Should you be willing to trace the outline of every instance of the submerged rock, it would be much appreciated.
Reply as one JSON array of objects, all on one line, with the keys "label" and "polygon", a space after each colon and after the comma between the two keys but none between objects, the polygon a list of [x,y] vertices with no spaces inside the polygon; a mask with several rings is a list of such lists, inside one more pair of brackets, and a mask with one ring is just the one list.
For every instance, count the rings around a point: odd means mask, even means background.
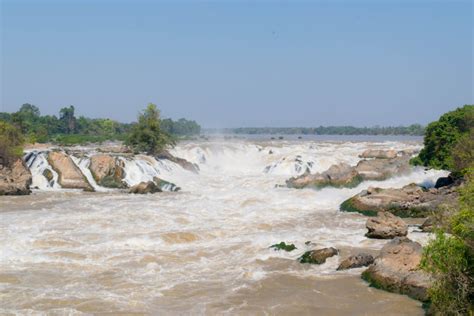
[{"label": "submerged rock", "polygon": [[52,168],[58,173],[59,177],[58,181],[60,185],[64,188],[77,189],[82,189],[86,191],[94,191],[93,187],[90,184],[80,170],[69,156],[63,152],[53,151],[48,154],[48,161]]},{"label": "submerged rock", "polygon": [[374,262],[374,259],[372,255],[365,253],[359,253],[361,254],[353,255],[351,256],[342,261],[337,269],[338,270],[345,270],[355,268],[357,268],[370,265]]},{"label": "submerged rock", "polygon": [[172,154],[165,150],[156,156],[156,159],[165,159],[173,162],[179,165],[184,169],[192,172],[197,173],[199,172],[199,166],[196,164],[192,163],[185,159],[173,156]]},{"label": "submerged rock", "polygon": [[154,176],[153,181],[162,191],[169,191],[176,192],[182,189],[173,183],[167,181],[157,177],[155,177]]},{"label": "submerged rock", "polygon": [[369,238],[384,239],[391,239],[395,237],[402,237],[407,235],[408,231],[408,227],[406,223],[400,218],[388,212],[379,212],[377,217],[372,217],[367,220],[366,225],[368,231],[365,236]]},{"label": "submerged rock", "polygon": [[455,186],[451,186],[427,190],[414,184],[411,184],[399,189],[387,188],[389,189],[371,188],[363,191],[342,203],[340,207],[341,211],[358,212],[370,216],[376,216],[379,211],[387,211],[401,217],[427,217],[441,205],[446,204],[455,204],[458,196]]},{"label": "submerged rock", "polygon": [[27,195],[31,193],[30,186],[32,182],[32,175],[22,159],[18,159],[11,164],[6,165],[0,164],[0,195]]},{"label": "submerged rock", "polygon": [[101,186],[111,188],[126,188],[127,184],[123,181],[124,175],[124,171],[123,167],[120,162],[117,158],[110,155],[101,154],[99,155],[95,155],[90,158],[90,163],[89,168],[93,177],[97,183]]},{"label": "submerged rock", "polygon": [[279,244],[275,244],[269,247],[272,248],[275,250],[284,250],[288,252],[290,252],[298,248],[293,244],[287,244],[284,242],[280,242]]},{"label": "submerged rock", "polygon": [[330,247],[329,248],[325,248],[321,249],[308,251],[306,252],[298,259],[300,263],[321,264],[325,263],[327,258],[337,255],[339,252],[336,248]]},{"label": "submerged rock", "polygon": [[141,183],[135,185],[130,188],[129,193],[136,194],[144,194],[162,192],[161,188],[154,182],[153,181],[150,181],[146,182],[139,182]]},{"label": "submerged rock", "polygon": [[372,158],[385,159],[389,159],[397,157],[397,152],[394,150],[382,150],[372,149],[368,149],[358,156],[361,158]]},{"label": "submerged rock", "polygon": [[372,265],[362,273],[362,278],[369,282],[372,286],[396,293],[405,294],[411,297],[425,302],[428,298],[427,290],[432,282],[430,275],[418,268],[422,257],[422,248],[420,244],[412,241],[405,237],[398,237],[385,245],[382,249]]},{"label": "submerged rock", "polygon": [[53,182],[54,177],[52,171],[50,169],[46,168],[43,172],[42,175],[46,178],[49,183],[51,183],[52,180]]},{"label": "submerged rock", "polygon": [[300,176],[291,178],[285,182],[288,187],[296,188],[300,188],[311,187],[320,188],[328,186],[339,187],[354,187],[358,185],[362,180],[355,169],[349,165],[344,163],[340,163],[332,166],[326,171],[322,173],[312,174],[306,173]]}]

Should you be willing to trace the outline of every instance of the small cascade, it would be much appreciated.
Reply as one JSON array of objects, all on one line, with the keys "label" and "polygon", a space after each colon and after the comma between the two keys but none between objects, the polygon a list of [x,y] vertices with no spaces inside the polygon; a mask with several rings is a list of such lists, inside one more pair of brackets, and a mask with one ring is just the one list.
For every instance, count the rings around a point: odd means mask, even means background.
[{"label": "small cascade", "polygon": [[110,191],[110,189],[98,185],[93,176],[89,168],[90,162],[90,158],[85,156],[80,158],[76,157],[73,155],[70,156],[73,161],[78,167],[91,185],[94,189],[95,191],[99,192],[103,192]]},{"label": "small cascade", "polygon": [[27,153],[24,158],[26,163],[32,174],[32,187],[37,188],[41,190],[47,190],[62,189],[58,181],[59,176],[58,175],[49,164],[47,157],[47,152],[41,152],[33,151]]}]

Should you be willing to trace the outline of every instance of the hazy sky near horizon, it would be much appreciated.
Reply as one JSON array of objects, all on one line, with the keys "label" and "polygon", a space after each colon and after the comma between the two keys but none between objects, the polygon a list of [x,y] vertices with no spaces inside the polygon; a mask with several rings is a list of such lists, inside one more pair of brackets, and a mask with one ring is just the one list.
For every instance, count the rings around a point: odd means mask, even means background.
[{"label": "hazy sky near horizon", "polygon": [[194,119],[205,127],[352,125],[361,126],[427,123],[446,111],[467,103],[473,103],[473,1],[397,1],[393,0],[351,1],[147,1],[77,0],[49,1],[1,0],[1,98],[0,111],[15,111],[26,102],[37,105],[43,114],[57,114],[60,108],[71,104],[76,107],[77,114],[92,117],[107,117],[126,122],[135,120],[138,112],[149,102],[157,103],[165,117]]}]

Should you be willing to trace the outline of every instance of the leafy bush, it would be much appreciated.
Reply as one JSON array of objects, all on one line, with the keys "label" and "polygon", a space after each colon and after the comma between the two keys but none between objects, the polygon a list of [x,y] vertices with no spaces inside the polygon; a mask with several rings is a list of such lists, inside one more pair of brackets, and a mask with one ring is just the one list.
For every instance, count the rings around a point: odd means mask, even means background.
[{"label": "leafy bush", "polygon": [[139,114],[138,121],[133,127],[126,141],[127,145],[131,146],[135,152],[144,152],[151,155],[159,153],[169,145],[173,145],[174,142],[170,135],[161,129],[160,112],[155,104],[149,103],[147,107],[143,112]]},{"label": "leafy bush", "polygon": [[441,169],[451,170],[457,173],[462,173],[462,170],[458,170],[453,157],[453,153],[460,140],[464,140],[471,131],[474,126],[474,105],[466,105],[453,111],[443,114],[438,121],[433,122],[428,125],[425,132],[424,142],[424,146],[419,155],[419,160],[412,160],[413,163],[420,162],[426,166]]},{"label": "leafy bush", "polygon": [[23,151],[22,149],[22,145],[24,141],[23,136],[18,128],[4,121],[0,121],[0,164],[9,165],[21,156]]},{"label": "leafy bush", "polygon": [[[421,264],[422,268],[434,275],[436,280],[433,285],[429,290],[430,297],[434,311],[442,315],[462,315],[474,312],[474,194],[474,174],[473,169],[468,169],[468,180],[465,186],[460,192],[460,209],[452,216],[448,226],[437,231],[436,238],[425,247]],[[448,236],[446,232],[452,233]]]}]

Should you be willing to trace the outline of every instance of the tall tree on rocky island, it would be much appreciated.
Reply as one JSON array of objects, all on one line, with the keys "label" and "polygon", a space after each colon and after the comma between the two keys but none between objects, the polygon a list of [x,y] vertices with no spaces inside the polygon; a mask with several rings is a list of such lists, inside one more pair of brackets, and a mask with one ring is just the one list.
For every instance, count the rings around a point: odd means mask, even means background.
[{"label": "tall tree on rocky island", "polygon": [[144,152],[151,155],[157,154],[167,147],[167,146],[174,145],[174,142],[169,134],[164,131],[161,127],[160,112],[156,105],[152,103],[149,103],[146,109],[139,114],[137,123],[133,125],[132,129],[127,139],[126,144],[133,148],[134,152]]},{"label": "tall tree on rocky island", "polygon": [[76,125],[75,110],[74,106],[70,105],[72,106],[62,108],[60,111],[60,119],[63,131],[64,132],[68,134],[74,133],[76,130]]}]

